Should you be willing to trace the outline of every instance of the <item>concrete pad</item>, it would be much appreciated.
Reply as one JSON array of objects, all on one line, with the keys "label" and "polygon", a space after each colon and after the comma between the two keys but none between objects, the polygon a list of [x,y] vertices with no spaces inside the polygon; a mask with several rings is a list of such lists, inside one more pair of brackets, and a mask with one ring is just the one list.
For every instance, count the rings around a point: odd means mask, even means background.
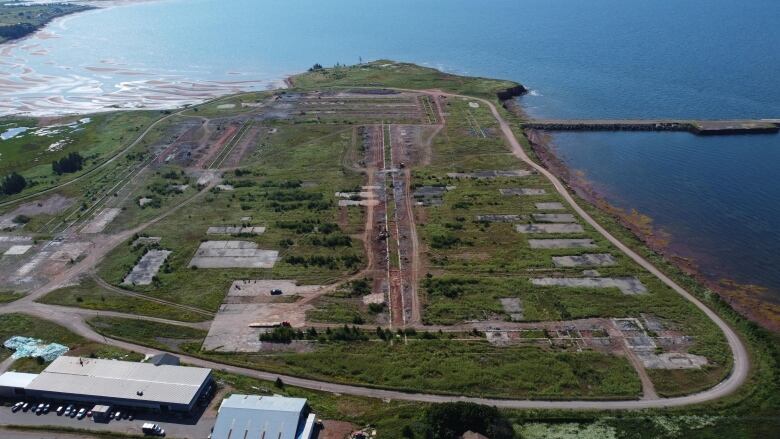
[{"label": "concrete pad", "polygon": [[216,189],[220,191],[233,191],[234,189],[235,188],[231,185],[227,184],[220,184],[216,186]]},{"label": "concrete pad", "polygon": [[94,245],[90,242],[75,242],[73,243],[66,243],[59,246],[52,246],[55,250],[49,258],[49,260],[63,262],[69,262],[77,259]]},{"label": "concrete pad", "polygon": [[263,348],[263,343],[259,339],[260,334],[267,331],[267,328],[252,325],[269,325],[275,323],[288,322],[294,327],[301,327],[305,325],[305,313],[314,307],[310,305],[303,305],[293,302],[271,302],[278,297],[270,294],[271,289],[279,289],[283,292],[281,297],[304,296],[311,296],[322,292],[324,285],[298,285],[292,280],[236,280],[232,284],[225,299],[217,313],[203,344],[203,349],[222,352],[257,352]]},{"label": "concrete pad", "polygon": [[596,248],[597,246],[592,239],[529,239],[528,241],[531,248],[544,249],[563,249],[586,248]]},{"label": "concrete pad", "polygon": [[370,304],[381,304],[385,303],[385,294],[383,293],[373,293],[363,296],[362,299],[363,303],[367,305]]},{"label": "concrete pad", "polygon": [[379,201],[375,199],[351,200],[347,199],[338,200],[338,207],[361,206],[374,206],[379,204]]},{"label": "concrete pad", "polygon": [[585,231],[582,226],[578,224],[519,224],[515,226],[516,231],[524,234],[539,233],[581,233]]},{"label": "concrete pad", "polygon": [[556,267],[568,267],[591,266],[612,266],[616,264],[616,261],[611,254],[582,254],[584,255],[572,256],[556,256],[552,257],[553,262]]},{"label": "concrete pad", "polygon": [[642,351],[646,352],[655,350],[656,345],[652,338],[647,335],[643,333],[639,335],[627,337],[625,339],[628,346],[631,349],[638,352]]},{"label": "concrete pad", "polygon": [[500,301],[505,312],[509,314],[512,321],[522,321],[524,316],[522,304],[519,298],[500,298],[499,301]]},{"label": "concrete pad", "polygon": [[98,213],[90,222],[81,229],[81,232],[87,234],[94,234],[102,232],[119,214],[122,210],[119,208],[105,208]]},{"label": "concrete pad", "polygon": [[477,215],[476,217],[477,221],[486,222],[514,222],[527,220],[529,218],[525,215],[503,214],[488,214],[484,215]]},{"label": "concrete pad", "polygon": [[122,283],[125,285],[151,285],[154,276],[158,273],[160,268],[171,252],[167,250],[151,250],[146,253],[125,278]]},{"label": "concrete pad", "polygon": [[245,241],[208,241],[202,243],[189,264],[190,267],[195,266],[202,268],[272,268],[278,258],[278,251],[258,249],[256,243]]},{"label": "concrete pad", "polygon": [[547,193],[544,189],[528,188],[500,188],[499,191],[501,195],[508,196],[530,196],[543,195]]},{"label": "concrete pad", "polygon": [[152,199],[147,197],[143,197],[138,200],[138,203],[141,208],[142,207],[152,202],[154,200]]},{"label": "concrete pad", "polygon": [[528,170],[524,170],[511,170],[501,171],[495,170],[483,171],[479,171],[468,173],[447,173],[447,176],[451,178],[480,179],[491,179],[503,177],[505,178],[522,177],[530,176],[534,173]]},{"label": "concrete pad", "polygon": [[9,249],[5,251],[4,255],[6,256],[17,255],[22,255],[26,253],[31,247],[32,249],[32,245],[14,245],[9,248]]},{"label": "concrete pad", "polygon": [[647,369],[699,369],[703,366],[708,364],[707,358],[702,356],[686,353],[675,353],[675,352],[656,354],[652,352],[637,352],[637,355]]},{"label": "concrete pad", "polygon": [[247,227],[231,226],[212,226],[207,229],[207,234],[212,235],[225,235],[248,234],[258,235],[265,232],[266,228],[261,226],[251,226]]},{"label": "concrete pad", "polygon": [[573,214],[553,214],[543,213],[541,214],[532,214],[533,219],[537,222],[554,223],[573,223],[578,222]]},{"label": "concrete pad", "polygon": [[544,202],[540,203],[535,203],[535,207],[539,210],[565,210],[565,208],[562,203],[556,202]]},{"label": "concrete pad", "polygon": [[534,278],[530,279],[533,284],[537,286],[557,286],[587,288],[618,288],[623,294],[630,295],[643,294],[647,292],[646,288],[636,277],[616,278],[595,278],[591,277],[579,278],[551,278]]},{"label": "concrete pad", "polygon": [[[319,285],[297,285],[295,281],[289,280],[236,280],[231,285],[225,300],[226,303],[247,303],[246,298],[266,297],[303,296],[310,296],[319,293],[323,287]],[[275,296],[271,295],[271,290],[278,289],[282,291],[281,295]]]}]

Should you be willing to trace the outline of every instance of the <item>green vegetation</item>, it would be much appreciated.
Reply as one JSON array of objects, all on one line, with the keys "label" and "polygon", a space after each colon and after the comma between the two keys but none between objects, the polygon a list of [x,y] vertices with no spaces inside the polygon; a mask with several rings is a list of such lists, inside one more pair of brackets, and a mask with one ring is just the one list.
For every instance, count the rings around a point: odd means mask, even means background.
[{"label": "green vegetation", "polygon": [[13,195],[18,193],[22,191],[27,186],[27,182],[25,178],[16,172],[12,172],[4,178],[0,184],[0,190],[3,194],[8,195]]},{"label": "green vegetation", "polygon": [[85,279],[75,286],[66,287],[52,292],[41,298],[38,302],[47,304],[76,307],[86,309],[111,311],[122,310],[122,312],[187,322],[207,321],[209,317],[203,314],[140,298],[125,295],[100,287],[93,279]]},{"label": "green vegetation", "polygon": [[[0,340],[4,341],[15,335],[37,338],[47,342],[62,344],[69,347],[69,352],[65,355],[91,357],[95,358],[124,359],[130,361],[140,361],[144,355],[132,353],[116,348],[89,341],[61,326],[52,322],[23,314],[2,314],[0,318]],[[25,358],[14,361],[9,370],[24,372],[38,372],[44,369],[46,365],[41,359],[31,358]],[[0,347],[0,358],[4,359],[11,355],[13,351]]]},{"label": "green vegetation", "polygon": [[293,76],[292,80],[294,87],[302,89],[318,89],[330,87],[389,87],[413,89],[439,89],[456,93],[482,97],[490,99],[496,99],[496,93],[519,85],[514,82],[483,78],[459,76],[442,72],[438,70],[407,63],[402,63],[386,60],[379,60],[363,64],[348,66],[336,66],[332,68],[324,68],[320,66],[302,74]]},{"label": "green vegetation", "polygon": [[76,152],[71,152],[66,156],[58,160],[52,161],[52,169],[55,174],[60,175],[66,173],[73,173],[81,170],[83,166],[84,162],[84,158],[80,154]]},{"label": "green vegetation", "polygon": [[24,37],[34,32],[53,19],[60,16],[91,9],[91,7],[73,4],[15,4],[13,2],[0,5],[0,43]]},{"label": "green vegetation", "polygon": [[96,331],[106,336],[137,343],[165,350],[191,349],[195,346],[197,350],[208,332],[202,330],[186,326],[172,325],[150,321],[111,317],[96,317],[89,320],[88,324]]}]

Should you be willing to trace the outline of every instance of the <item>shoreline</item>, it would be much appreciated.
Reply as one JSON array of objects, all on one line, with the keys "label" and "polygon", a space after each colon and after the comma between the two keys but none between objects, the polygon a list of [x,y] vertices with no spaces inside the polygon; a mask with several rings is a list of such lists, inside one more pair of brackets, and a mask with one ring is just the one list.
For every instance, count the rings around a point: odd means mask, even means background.
[{"label": "shoreline", "polygon": [[[609,203],[602,192],[598,191],[586,177],[575,172],[560,159],[554,151],[552,134],[532,129],[524,129],[523,133],[542,165],[559,178],[569,190],[603,213],[612,217],[623,227],[627,229],[643,244],[704,286],[715,293],[745,318],[775,333],[780,332],[780,305],[767,300],[764,295],[767,288],[756,285],[742,284],[727,278],[714,279],[704,275],[694,259],[681,256],[670,250],[670,243],[674,240],[671,235],[652,226],[652,218],[633,209],[628,212]],[[511,104],[506,108],[522,118],[528,118],[519,104]]]}]

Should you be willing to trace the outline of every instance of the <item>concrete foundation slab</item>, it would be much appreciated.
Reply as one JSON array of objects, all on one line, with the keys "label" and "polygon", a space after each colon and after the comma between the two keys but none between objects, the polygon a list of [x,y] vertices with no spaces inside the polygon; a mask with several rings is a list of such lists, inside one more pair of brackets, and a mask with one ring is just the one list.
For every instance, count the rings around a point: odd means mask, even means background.
[{"label": "concrete foundation slab", "polygon": [[207,234],[212,235],[217,235],[221,234],[226,235],[249,234],[258,235],[264,233],[266,229],[265,227],[257,226],[239,227],[241,226],[212,226],[207,229]]},{"label": "concrete foundation slab", "polygon": [[637,355],[647,369],[699,369],[708,363],[707,357],[686,353],[675,353],[675,352],[656,354],[652,352],[637,352]]},{"label": "concrete foundation slab", "polygon": [[577,221],[573,214],[555,214],[543,213],[541,214],[532,214],[533,220],[537,222],[554,223],[574,223]]},{"label": "concrete foundation slab", "polygon": [[454,178],[479,179],[492,179],[502,177],[508,178],[517,177],[525,177],[533,174],[532,171],[519,169],[521,170],[503,170],[505,171],[493,170],[479,171],[468,173],[447,173],[447,177]]},{"label": "concrete foundation slab", "polygon": [[102,232],[119,214],[122,210],[119,208],[105,208],[98,213],[94,218],[81,229],[81,232],[87,234],[94,234]]},{"label": "concrete foundation slab", "polygon": [[646,288],[636,277],[614,278],[610,278],[606,277],[602,278],[584,277],[586,278],[551,278],[532,278],[531,281],[534,285],[541,286],[556,286],[569,287],[592,288],[617,288],[624,294],[628,295],[643,294],[647,292]]},{"label": "concrete foundation slab", "polygon": [[612,266],[616,264],[616,261],[611,254],[582,254],[584,255],[572,256],[556,256],[552,257],[553,262],[556,267],[569,267],[592,266]]},{"label": "concrete foundation slab", "polygon": [[592,239],[529,239],[528,241],[531,248],[544,249],[562,249],[585,248],[595,248],[597,246]]},{"label": "concrete foundation slab", "polygon": [[[266,298],[292,296],[310,296],[320,292],[323,287],[318,285],[297,285],[295,281],[289,280],[236,280],[231,285],[225,299],[225,303],[247,303],[246,298],[256,298],[261,297]],[[281,290],[281,295],[272,295],[271,290]]]},{"label": "concrete foundation slab", "polygon": [[489,214],[485,215],[477,215],[476,217],[477,221],[486,222],[514,222],[523,221],[528,219],[528,215],[502,214]]},{"label": "concrete foundation slab", "polygon": [[216,189],[220,191],[233,191],[234,189],[235,188],[231,185],[227,184],[220,184],[216,186]]},{"label": "concrete foundation slab", "polygon": [[171,252],[167,250],[149,250],[135,266],[123,281],[123,285],[150,285],[154,277],[158,273],[160,268]]},{"label": "concrete foundation slab", "polygon": [[278,257],[278,251],[272,250],[264,250],[258,249],[256,243],[245,241],[206,241],[201,244],[195,255],[188,266],[196,266],[200,268],[272,268]]},{"label": "concrete foundation slab", "polygon": [[363,296],[362,299],[363,303],[368,305],[369,304],[381,304],[385,303],[385,294],[383,293],[373,293]]},{"label": "concrete foundation slab", "polygon": [[6,256],[18,255],[22,255],[25,254],[31,247],[32,249],[32,245],[14,245],[4,252],[5,257]]},{"label": "concrete foundation slab", "polygon": [[522,321],[524,316],[522,304],[520,298],[500,298],[499,301],[500,301],[505,312],[510,316],[511,320],[516,321]]},{"label": "concrete foundation slab", "polygon": [[508,196],[528,196],[545,195],[546,193],[545,189],[527,188],[500,188],[499,191],[501,195]]},{"label": "concrete foundation slab", "polygon": [[556,202],[543,202],[541,203],[535,203],[535,205],[536,209],[541,210],[565,210],[565,208],[562,203]]},{"label": "concrete foundation slab", "polygon": [[551,224],[519,224],[515,226],[516,231],[524,234],[543,233],[582,233],[584,230],[582,226],[578,224],[563,224],[553,223]]}]

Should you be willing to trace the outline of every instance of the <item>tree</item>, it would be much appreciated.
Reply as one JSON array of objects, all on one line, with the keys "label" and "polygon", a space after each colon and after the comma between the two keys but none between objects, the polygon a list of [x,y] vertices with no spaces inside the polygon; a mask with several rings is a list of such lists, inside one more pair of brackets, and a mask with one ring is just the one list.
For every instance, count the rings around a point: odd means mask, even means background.
[{"label": "tree", "polygon": [[84,161],[84,159],[79,153],[73,152],[59,160],[55,160],[52,164],[52,168],[54,172],[58,175],[65,173],[71,173],[76,172],[82,169]]},{"label": "tree", "polygon": [[461,437],[466,431],[473,431],[484,435],[492,439],[512,439],[514,435],[511,425],[507,419],[494,407],[464,402],[436,404],[430,407],[427,412],[427,424],[428,430],[426,436],[431,439],[440,439]]},{"label": "tree", "polygon": [[323,69],[323,67],[320,63],[316,63],[308,70],[311,72],[321,70]]},{"label": "tree", "polygon": [[27,182],[25,178],[16,172],[13,172],[5,177],[0,185],[3,194],[7,195],[11,195],[16,194],[20,192],[27,186]]},{"label": "tree", "polygon": [[275,382],[275,386],[278,388],[284,388],[284,384],[281,378],[279,377],[278,376]]}]

